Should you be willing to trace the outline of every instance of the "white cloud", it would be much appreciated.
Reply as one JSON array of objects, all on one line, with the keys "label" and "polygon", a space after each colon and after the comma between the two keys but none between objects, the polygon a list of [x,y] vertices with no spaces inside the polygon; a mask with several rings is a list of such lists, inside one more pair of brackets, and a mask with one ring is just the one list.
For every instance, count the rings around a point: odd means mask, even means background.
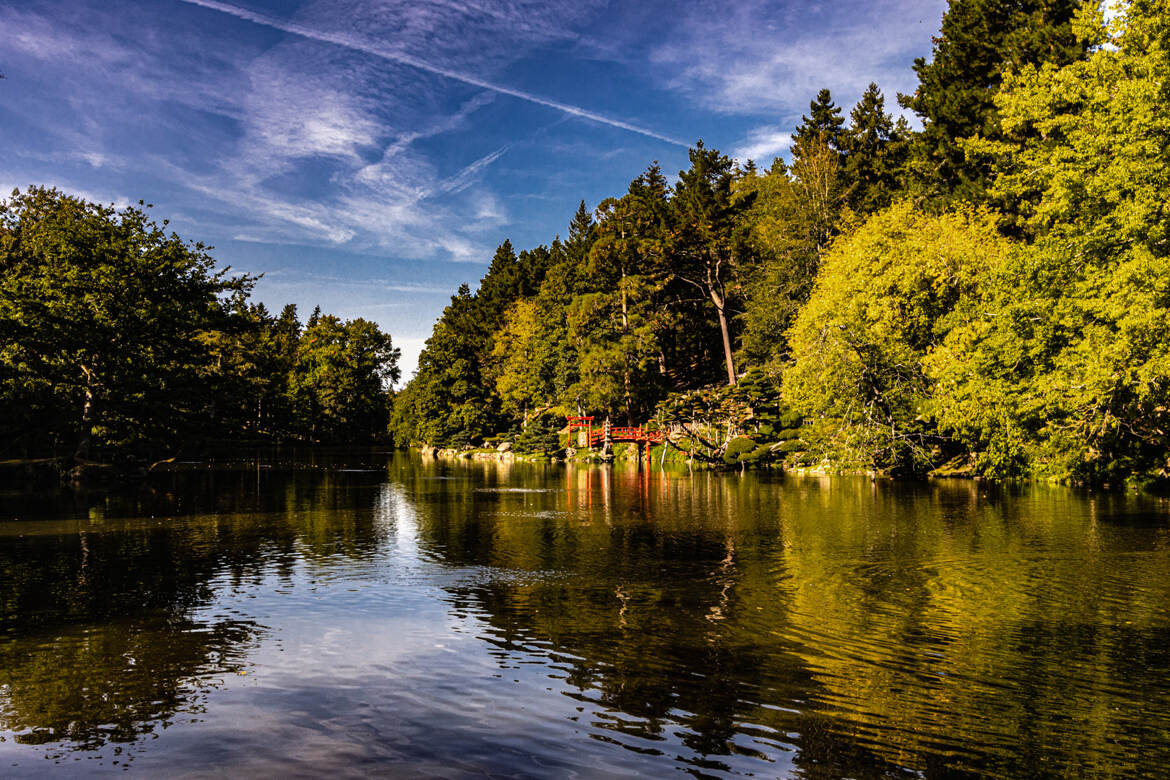
[{"label": "white cloud", "polygon": [[436,241],[441,248],[449,254],[450,259],[456,262],[485,263],[490,261],[494,246],[483,246],[464,237],[452,234],[437,236]]},{"label": "white cloud", "polygon": [[285,78],[256,79],[257,85],[249,94],[244,105],[249,141],[259,149],[285,159],[330,156],[360,160],[359,151],[374,146],[381,131],[378,123],[368,114],[352,104],[344,94],[305,83],[292,85]]},{"label": "white cloud", "polygon": [[0,8],[0,28],[5,30],[5,47],[42,61],[57,62],[64,60],[87,63],[89,67],[101,67],[126,64],[132,57],[131,52],[108,36],[100,34],[86,34],[34,13],[20,12],[10,8]]},{"label": "white cloud", "polygon": [[[245,88],[221,98],[234,102],[233,113],[239,114],[240,139],[208,170],[190,170],[172,159],[154,158],[149,161],[153,171],[199,195],[201,203],[220,205],[219,228],[250,242],[325,244],[360,251],[383,251],[403,258],[485,262],[490,256],[490,247],[457,235],[482,228],[482,218],[473,223],[456,217],[462,191],[476,203],[490,202],[492,196],[481,186],[484,172],[508,147],[474,160],[445,179],[419,147],[419,141],[463,127],[469,116],[491,102],[493,96],[475,95],[452,113],[436,113],[427,96],[380,86],[386,82],[385,66],[361,61],[349,52],[324,51],[311,42],[296,40],[278,45],[248,63]],[[301,194],[281,182],[305,181],[312,191]],[[328,159],[328,177],[304,167]]]},{"label": "white cloud", "polygon": [[[543,7],[526,2],[402,2],[383,0],[310,3],[295,15],[296,24],[321,26],[327,38],[341,36],[341,45],[322,45],[321,37],[291,36],[273,45],[237,46],[220,28],[191,27],[178,36],[146,15],[129,17],[112,6],[81,6],[64,21],[31,11],[0,8],[0,23],[18,54],[62,75],[54,79],[75,121],[65,116],[45,130],[57,137],[39,166],[48,170],[68,159],[131,181],[174,214],[180,208],[193,215],[185,230],[233,236],[255,242],[335,246],[411,259],[486,262],[500,237],[484,233],[508,222],[506,211],[484,178],[513,144],[468,159],[452,174],[450,158],[433,158],[426,139],[465,128],[470,117],[499,98],[500,90],[478,89],[441,90],[442,80],[410,63],[420,53],[444,52],[444,68],[484,74],[549,41],[572,39],[564,27],[590,3]],[[114,128],[140,129],[145,119],[169,146],[194,148],[192,156],[157,150],[117,148],[127,136]],[[232,132],[205,140],[185,122],[185,116],[222,116],[232,123]],[[442,95],[464,97],[454,111],[442,105]],[[378,56],[344,43],[368,41]],[[389,46],[407,59],[381,56]],[[0,177],[18,172],[0,163]],[[106,86],[117,85],[113,100]],[[31,148],[27,162],[41,153]]]},{"label": "white cloud", "polygon": [[107,163],[107,155],[100,152],[88,152],[81,154],[82,158],[93,168],[101,168]]},{"label": "white cloud", "polygon": [[485,226],[493,226],[507,224],[508,216],[504,205],[492,192],[482,191],[477,193],[471,205],[473,214],[478,223]]},{"label": "white cloud", "polygon": [[931,36],[937,32],[946,0],[897,0],[891,3],[780,4],[771,0],[745,0],[721,6],[716,14],[708,4],[697,5],[651,54],[670,86],[691,95],[706,107],[717,111],[758,115],[771,112],[789,118],[801,114],[820,88],[831,88],[838,104],[847,105],[861,95],[869,81],[876,81],[890,98],[887,108],[894,108],[893,92],[912,90],[916,80],[911,68],[913,57],[930,55]]},{"label": "white cloud", "polygon": [[[406,66],[419,71],[556,110],[565,114],[652,138],[677,146],[688,146],[683,141],[619,118],[604,115],[586,108],[550,98],[483,78],[473,70],[451,67],[446,59],[429,57],[425,58],[408,52],[399,44],[391,46],[382,45],[369,35],[355,35],[348,31],[331,30],[297,22],[289,22],[216,0],[180,0],[183,2],[212,10],[307,39],[341,47]],[[408,20],[418,17],[428,22],[443,15],[430,13],[425,5],[422,12],[407,13],[405,8],[401,17]],[[336,8],[330,6],[330,18],[336,18]],[[503,41],[493,39],[492,46],[499,47]],[[532,30],[531,25],[521,25],[520,29]],[[355,20],[350,16],[348,22],[351,27]],[[443,4],[448,10],[454,6]],[[524,19],[511,15],[510,19]]]},{"label": "white cloud", "polygon": [[770,126],[756,128],[749,132],[747,137],[736,146],[730,156],[742,162],[753,160],[765,167],[771,164],[773,159],[786,153],[793,142],[791,133],[782,131]]}]

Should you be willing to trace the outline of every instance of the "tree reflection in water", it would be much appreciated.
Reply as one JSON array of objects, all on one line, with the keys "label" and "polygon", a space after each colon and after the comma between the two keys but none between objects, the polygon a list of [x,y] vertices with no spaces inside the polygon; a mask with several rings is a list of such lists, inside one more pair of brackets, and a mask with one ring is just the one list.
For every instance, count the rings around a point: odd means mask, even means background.
[{"label": "tree reflection in water", "polygon": [[93,751],[111,742],[127,747],[172,725],[178,717],[198,718],[210,692],[248,669],[248,655],[267,633],[265,627],[241,614],[215,608],[218,596],[253,588],[270,576],[289,584],[296,561],[326,567],[334,555],[363,557],[382,543],[373,520],[371,487],[383,483],[381,469],[362,476],[312,469],[317,463],[297,458],[298,471],[274,475],[232,467],[222,472],[176,473],[127,496],[13,496],[12,515],[32,520],[7,520],[2,530],[12,543],[0,545],[0,671],[0,725],[17,743],[48,746],[51,754],[69,750]]},{"label": "tree reflection in water", "polygon": [[151,768],[177,759],[194,772],[235,766],[270,775],[335,767],[425,773],[453,765],[468,773],[665,772],[809,777],[1159,777],[1170,760],[1170,534],[1166,501],[1032,486],[998,490],[974,483],[890,484],[871,481],[469,462],[447,463],[368,455],[355,461],[313,454],[158,477],[146,493],[15,507],[0,528],[0,731],[23,745],[0,745],[5,758],[36,742],[50,755],[127,748]]},{"label": "tree reflection in water", "polygon": [[593,735],[642,752],[663,751],[699,770],[735,770],[725,757],[744,756],[770,761],[785,753],[805,776],[888,776],[910,771],[931,775],[1142,776],[1170,756],[1166,714],[1170,709],[1170,579],[1170,545],[1164,528],[1152,536],[1128,522],[1134,503],[1125,496],[1084,498],[1071,491],[1038,487],[1019,492],[966,483],[903,486],[846,479],[777,480],[768,477],[570,469],[562,492],[514,493],[488,467],[480,480],[444,483],[443,495],[419,501],[421,543],[449,563],[514,573],[447,588],[454,611],[478,615],[504,669],[542,659],[592,717]]}]

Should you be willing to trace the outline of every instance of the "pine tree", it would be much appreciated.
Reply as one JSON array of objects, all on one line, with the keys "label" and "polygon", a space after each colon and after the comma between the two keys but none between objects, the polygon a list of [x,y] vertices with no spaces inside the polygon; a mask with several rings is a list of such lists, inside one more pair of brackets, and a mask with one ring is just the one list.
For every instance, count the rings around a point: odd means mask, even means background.
[{"label": "pine tree", "polygon": [[580,289],[569,307],[570,330],[580,361],[576,396],[593,408],[624,412],[629,423],[634,425],[636,416],[653,405],[641,403],[646,395],[654,393],[661,354],[656,336],[661,326],[655,294],[663,285],[665,234],[668,207],[665,178],[656,164],[631,182],[626,196],[604,200],[598,207],[599,223],[594,229],[587,267],[588,290]]},{"label": "pine tree", "polygon": [[994,100],[1006,71],[1028,64],[1052,63],[1060,67],[1084,56],[1085,48],[1075,37],[1071,22],[1080,3],[1075,0],[953,0],[943,18],[940,36],[935,38],[932,60],[916,59],[914,67],[921,83],[912,95],[899,95],[899,103],[920,115],[924,126],[914,145],[913,168],[917,188],[930,200],[941,202],[957,200],[981,201],[991,174],[991,160],[967,157],[962,140],[977,137],[999,141],[1003,137]]},{"label": "pine tree", "polygon": [[835,105],[828,89],[821,89],[810,105],[810,114],[802,117],[802,123],[794,130],[792,151],[795,159],[809,155],[816,144],[825,144],[837,152],[841,151],[840,138],[844,122],[840,108]]},{"label": "pine tree", "polygon": [[595,228],[595,224],[591,214],[587,207],[584,199],[582,199],[570,223],[568,235],[568,240],[565,244],[566,251],[572,254],[591,243]]},{"label": "pine tree", "polygon": [[[736,383],[730,316],[732,297],[737,295],[742,269],[735,232],[740,214],[751,202],[732,196],[733,163],[729,158],[699,142],[690,151],[691,168],[680,172],[672,200],[671,262],[674,277],[693,288],[714,307],[722,343],[722,354],[729,386]],[[827,90],[821,94],[831,106]],[[810,145],[814,138],[820,143],[820,135],[809,139]]]},{"label": "pine tree", "polygon": [[902,177],[906,145],[900,128],[885,111],[884,98],[877,85],[871,82],[852,111],[850,125],[841,135],[841,144],[845,153],[843,174],[848,186],[847,201],[854,210],[863,213],[871,213],[889,205]]},{"label": "pine tree", "polygon": [[522,285],[522,277],[517,256],[510,241],[506,238],[495,252],[487,273],[482,279],[476,296],[485,319],[482,325],[488,330],[494,330],[501,323],[504,312],[521,291]]}]

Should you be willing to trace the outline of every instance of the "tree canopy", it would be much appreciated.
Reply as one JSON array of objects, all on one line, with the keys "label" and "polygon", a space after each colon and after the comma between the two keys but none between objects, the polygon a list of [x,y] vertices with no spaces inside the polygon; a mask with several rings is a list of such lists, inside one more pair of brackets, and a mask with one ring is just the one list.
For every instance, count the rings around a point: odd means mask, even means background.
[{"label": "tree canopy", "polygon": [[[224,439],[289,437],[357,440],[385,434],[388,399],[386,382],[396,376],[397,351],[373,323],[324,318],[303,332],[292,306],[276,317],[247,300],[255,278],[216,268],[208,246],[187,242],[149,219],[146,205],[117,209],[35,186],[0,202],[0,426],[7,432],[2,446],[11,455],[66,454],[85,459],[120,454],[153,455]],[[342,353],[330,362],[313,345],[325,326],[345,334],[331,341]]]},{"label": "tree canopy", "polygon": [[[591,220],[581,204],[568,243],[554,242],[529,288],[507,282],[495,263],[470,301],[510,289],[501,324],[455,360],[432,360],[459,313],[451,309],[436,326],[434,345],[403,398],[439,398],[459,385],[444,371],[489,372],[496,384],[468,379],[478,436],[525,423],[534,412],[590,413],[633,423],[653,419],[682,426],[708,451],[717,444],[689,426],[698,419],[726,430],[723,459],[757,461],[762,448],[792,464],[916,471],[947,465],[996,477],[1033,474],[1081,481],[1168,478],[1170,287],[1164,205],[1170,192],[1168,10],[1165,0],[1134,0],[1106,20],[1097,6],[1062,0],[952,0],[930,58],[914,63],[920,86],[898,101],[921,117],[921,131],[888,114],[880,88],[871,83],[848,112],[820,89],[794,131],[791,153],[763,170],[698,143],[674,187],[668,187],[656,165],[632,181],[627,194],[601,202]],[[439,401],[410,428],[410,439],[427,440],[429,422],[462,406]],[[470,428],[453,422],[443,435]]]},{"label": "tree canopy", "polygon": [[1165,213],[1170,175],[1170,8],[1165,0],[1131,0],[1106,19],[1097,6],[1064,0],[951,0],[930,58],[915,62],[918,88],[898,101],[921,118],[921,130],[890,114],[879,86],[871,82],[850,108],[820,89],[792,133],[792,151],[763,169],[697,141],[673,185],[656,162],[591,210],[581,200],[562,239],[524,250],[503,239],[478,285],[462,284],[436,323],[411,381],[390,400],[399,352],[373,323],[315,312],[303,326],[290,306],[276,316],[248,300],[253,279],[216,269],[207,247],[184,242],[148,220],[144,208],[116,210],[40,188],[16,194],[0,208],[0,414],[12,452],[166,448],[186,438],[290,437],[313,441],[358,441],[379,430],[397,442],[460,446],[508,435],[542,452],[554,445],[556,416],[581,413],[629,426],[651,422],[685,432],[687,452],[737,466],[779,459],[790,465],[925,472],[947,464],[991,477],[1034,475],[1088,482],[1170,479],[1170,244]]}]

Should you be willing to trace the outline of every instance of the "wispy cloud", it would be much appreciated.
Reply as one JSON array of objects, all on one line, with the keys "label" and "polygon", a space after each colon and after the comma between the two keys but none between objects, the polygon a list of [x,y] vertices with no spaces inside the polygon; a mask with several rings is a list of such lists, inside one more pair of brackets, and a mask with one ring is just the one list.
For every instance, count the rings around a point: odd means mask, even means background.
[{"label": "wispy cloud", "polygon": [[267,284],[274,285],[329,284],[333,286],[375,293],[390,292],[405,293],[413,295],[450,295],[451,291],[448,287],[444,286],[409,283],[376,278],[360,279],[335,275],[314,273],[292,270],[265,271],[264,277]]},{"label": "wispy cloud", "polygon": [[[323,61],[303,42],[280,44],[249,63],[248,88],[237,95],[240,137],[211,170],[192,170],[162,156],[150,161],[155,170],[208,202],[217,202],[226,207],[216,229],[252,242],[327,244],[361,252],[385,252],[401,258],[485,262],[490,256],[492,241],[477,241],[472,235],[501,223],[456,216],[471,205],[458,202],[462,192],[478,200],[484,172],[510,148],[508,144],[444,177],[418,144],[461,127],[471,115],[492,102],[492,93],[475,95],[453,112],[434,116],[432,107],[400,89],[382,90],[382,74],[354,70],[354,64]],[[465,236],[460,242],[437,238],[449,234]]]},{"label": "wispy cloud", "polygon": [[246,9],[213,0],[179,0],[182,2],[221,12],[250,22],[294,35],[347,48],[435,75],[556,110],[569,115],[638,134],[678,146],[687,147],[685,142],[623,120],[611,117],[580,107],[486,80],[471,74],[432,64],[411,55],[365,40],[357,36],[315,29],[294,22],[284,21]]},{"label": "wispy cloud", "polygon": [[[274,46],[238,46],[235,37],[195,27],[176,37],[147,17],[125,16],[126,8],[81,3],[65,21],[51,19],[44,8],[0,9],[0,24],[9,36],[0,42],[0,54],[32,62],[58,85],[53,113],[75,111],[75,121],[52,121],[43,130],[56,138],[44,149],[25,147],[23,167],[54,167],[74,159],[109,180],[115,171],[136,193],[167,204],[168,214],[187,206],[197,235],[239,236],[254,242],[321,244],[412,259],[486,262],[508,217],[497,196],[484,189],[484,176],[521,138],[499,146],[450,171],[461,147],[436,157],[430,139],[464,130],[469,118],[498,100],[499,91],[478,90],[451,111],[428,72],[412,76],[408,64],[344,46],[323,47],[304,36],[292,36]],[[550,21],[555,16],[483,1],[464,7],[454,3],[423,4],[442,17],[386,13],[386,0],[344,1],[350,21],[386,17],[411,24],[407,42],[418,47],[447,27],[483,17],[486,24],[518,29],[523,45],[538,45],[548,37],[566,35]],[[228,127],[220,137],[204,135],[191,118]],[[302,13],[312,16],[340,6],[334,2],[304,6]],[[144,132],[157,131],[161,148],[141,143]],[[466,38],[482,45],[482,30],[467,29]],[[509,57],[519,56],[525,46],[502,47]],[[10,160],[0,171],[9,176],[20,171]],[[136,148],[117,147],[133,136]],[[519,16],[536,20],[525,27]],[[357,23],[366,32],[377,25]],[[111,86],[119,99],[107,99]],[[156,188],[166,181],[166,196]],[[47,181],[43,173],[29,181]]]},{"label": "wispy cloud", "polygon": [[512,147],[510,143],[472,162],[457,173],[438,183],[434,189],[436,193],[454,193],[464,190],[473,183],[478,175],[482,171],[500,158]]},{"label": "wispy cloud", "polygon": [[778,130],[773,127],[767,126],[754,128],[742,142],[733,149],[731,156],[741,161],[753,160],[765,165],[770,164],[774,158],[780,156],[790,148],[792,141],[792,137],[790,133]]},{"label": "wispy cloud", "polygon": [[946,0],[898,0],[879,4],[849,0],[836,3],[782,3],[771,0],[746,0],[722,6],[715,17],[706,3],[694,7],[651,53],[667,83],[715,111],[758,115],[772,113],[786,120],[797,117],[820,88],[831,88],[839,104],[857,99],[870,81],[877,81],[888,93],[913,89],[914,75],[910,67],[914,57],[929,55],[931,39],[946,7]]}]

